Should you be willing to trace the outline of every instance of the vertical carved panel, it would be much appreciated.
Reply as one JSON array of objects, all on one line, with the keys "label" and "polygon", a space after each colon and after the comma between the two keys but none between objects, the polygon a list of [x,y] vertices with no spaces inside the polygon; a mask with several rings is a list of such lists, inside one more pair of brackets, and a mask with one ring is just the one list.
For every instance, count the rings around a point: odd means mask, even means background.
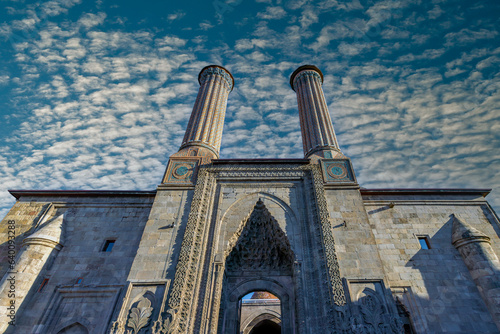
[{"label": "vertical carved panel", "polygon": [[200,264],[200,257],[203,250],[202,243],[204,226],[209,210],[209,196],[213,187],[214,179],[205,168],[201,168],[198,177],[198,181],[196,185],[186,228],[182,244],[178,263],[176,269],[172,291],[168,303],[169,310],[167,312],[172,315],[169,333],[184,333],[188,332],[187,327],[191,316],[190,311],[193,301],[193,293],[196,288],[197,271]]},{"label": "vertical carved panel", "polygon": [[340,269],[335,249],[334,237],[331,228],[328,209],[323,184],[323,178],[320,170],[317,165],[311,165],[308,167],[312,170],[314,188],[319,221],[321,228],[323,239],[323,245],[325,253],[327,267],[329,276],[330,286],[334,304],[338,306],[346,305],[346,299],[340,275]]},{"label": "vertical carved panel", "polygon": [[396,306],[389,290],[386,290],[382,281],[354,280],[349,283],[349,290],[351,298],[350,313],[350,318],[351,330],[361,333],[379,333],[404,334],[403,324],[398,314]]}]

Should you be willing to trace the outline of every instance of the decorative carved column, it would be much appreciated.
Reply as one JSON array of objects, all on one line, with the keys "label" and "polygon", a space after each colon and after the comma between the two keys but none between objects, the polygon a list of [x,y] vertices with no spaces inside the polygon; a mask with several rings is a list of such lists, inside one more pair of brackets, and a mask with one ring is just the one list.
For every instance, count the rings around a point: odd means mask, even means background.
[{"label": "decorative carved column", "polygon": [[215,65],[209,65],[202,69],[198,78],[200,85],[199,91],[188,124],[182,144],[178,152],[171,156],[167,170],[163,179],[163,184],[178,184],[176,185],[188,184],[193,185],[199,165],[207,164],[213,159],[217,159],[219,156],[223,128],[228,96],[232,90],[234,85],[234,80],[230,72],[221,66]]},{"label": "decorative carved column", "polygon": [[310,65],[303,65],[295,70],[291,76],[290,81],[291,88],[297,93],[297,97],[302,137],[304,154],[307,159],[313,155],[323,158],[344,158],[339,148],[326,102],[322,88],[323,78],[323,74],[316,66]]},{"label": "decorative carved column", "polygon": [[452,215],[453,222],[452,233],[452,243],[460,253],[482,297],[485,302],[496,325],[500,330],[500,262],[490,243],[490,238],[483,233],[463,222],[454,215]]}]

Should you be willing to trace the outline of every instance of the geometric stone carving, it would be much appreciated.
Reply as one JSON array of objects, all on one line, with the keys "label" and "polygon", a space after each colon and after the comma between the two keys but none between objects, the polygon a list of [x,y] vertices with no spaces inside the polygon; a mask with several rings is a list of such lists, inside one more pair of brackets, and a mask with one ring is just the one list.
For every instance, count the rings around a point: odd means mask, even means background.
[{"label": "geometric stone carving", "polygon": [[356,181],[352,168],[351,164],[349,159],[321,159],[320,163],[322,170],[324,182],[329,183],[355,183]]},{"label": "geometric stone carving", "polygon": [[284,232],[282,231],[274,217],[268,211],[261,199],[259,199],[250,215],[242,222],[238,230],[229,241],[229,247],[226,253],[226,269],[228,273],[235,270],[243,272],[262,271],[266,272],[279,270],[282,274],[291,275],[293,267],[294,257],[289,241]]},{"label": "geometric stone carving", "polygon": [[[205,227],[204,223],[207,218],[209,201],[208,197],[213,191],[214,180],[205,168],[201,168],[198,172],[197,180],[191,204],[191,208],[185,230],[175,274],[174,280],[168,303],[167,313],[171,316],[170,322],[168,326],[169,333],[184,333],[189,332],[187,327],[189,324],[189,311],[192,305],[192,299],[194,291],[196,287],[196,278],[200,271],[199,265],[203,250],[203,231]],[[163,320],[168,321],[165,317]]]},{"label": "geometric stone carving", "polygon": [[346,299],[341,279],[340,269],[335,248],[335,243],[330,223],[330,219],[323,181],[323,177],[320,170],[317,166],[310,166],[313,178],[313,183],[317,208],[317,218],[320,223],[325,253],[325,258],[329,276],[329,283],[332,294],[333,302],[336,306],[341,306],[346,304]]},{"label": "geometric stone carving", "polygon": [[203,157],[171,157],[168,165],[166,173],[164,177],[163,183],[166,184],[193,185],[196,179],[196,173],[199,165]]},{"label": "geometric stone carving", "polygon": [[[162,316],[161,323],[155,324],[155,333],[191,333],[195,328],[199,329],[203,320],[208,322],[211,332],[216,332],[218,327],[224,325],[227,318],[224,314],[229,302],[225,296],[229,296],[231,289],[226,290],[227,278],[241,280],[245,277],[262,276],[266,272],[270,275],[282,275],[284,281],[288,280],[285,286],[290,286],[294,297],[290,299],[288,307],[295,312],[295,307],[301,308],[295,304],[295,293],[300,294],[301,285],[295,286],[293,280],[302,278],[296,275],[295,258],[287,241],[282,245],[281,250],[290,249],[287,262],[292,269],[282,274],[278,269],[273,273],[267,270],[238,270],[233,270],[226,266],[227,262],[234,262],[229,256],[243,231],[244,225],[241,226],[241,234],[236,234],[225,255],[227,260],[220,264],[205,264],[207,269],[213,265],[219,266],[216,272],[221,275],[202,277],[200,266],[205,260],[204,255],[207,251],[204,238],[206,238],[210,212],[209,208],[215,189],[216,180],[227,177],[258,181],[273,178],[305,178],[306,184],[313,193],[311,207],[315,227],[313,231],[321,242],[323,250],[316,255],[318,264],[326,263],[326,271],[320,270],[317,283],[322,284],[331,299],[331,312],[335,312],[333,307],[347,304],[342,283],[325,193],[323,177],[319,165],[305,165],[279,166],[268,168],[236,165],[222,166],[215,164],[199,168],[189,215],[176,268],[172,289],[169,294],[166,311]],[[193,305],[198,289],[203,289],[212,280],[215,289],[211,301],[203,296],[198,297],[201,303],[204,299],[207,305]],[[294,327],[296,318],[289,313],[289,328]],[[194,308],[204,310],[196,314],[191,313]],[[333,328],[333,318],[331,323],[322,327]],[[260,246],[252,247],[256,252]],[[259,288],[261,290],[267,290],[265,286]],[[267,232],[258,235],[265,237]],[[284,240],[288,241],[283,232]],[[232,268],[237,267],[231,263]]]}]

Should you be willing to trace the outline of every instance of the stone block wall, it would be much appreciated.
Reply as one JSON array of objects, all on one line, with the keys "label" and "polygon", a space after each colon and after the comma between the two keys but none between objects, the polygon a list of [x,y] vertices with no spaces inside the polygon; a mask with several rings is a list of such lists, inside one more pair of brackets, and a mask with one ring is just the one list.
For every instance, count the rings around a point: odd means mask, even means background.
[{"label": "stone block wall", "polygon": [[[47,263],[32,287],[20,287],[30,289],[28,296],[17,310],[17,325],[8,329],[5,333],[30,333],[33,328],[37,328],[36,333],[56,333],[60,330],[77,322],[87,328],[93,333],[104,333],[107,328],[115,305],[127,282],[127,278],[139,244],[154,198],[154,192],[136,195],[94,194],[83,192],[79,195],[65,196],[59,194],[29,195],[21,196],[2,224],[2,228],[8,219],[16,219],[20,224],[20,234],[36,224],[33,218],[39,217],[42,210],[47,207],[52,207],[45,218],[49,221],[56,215],[63,215],[61,249],[51,264]],[[114,240],[114,245],[111,252],[102,252],[106,240]],[[49,280],[42,290],[38,291],[44,279]]]},{"label": "stone block wall", "polygon": [[370,280],[382,280],[384,277],[384,272],[382,268],[374,235],[363,204],[363,201],[358,189],[343,189],[327,189],[325,193],[328,204],[328,209],[330,217],[341,274],[348,280],[357,280],[361,279]]},{"label": "stone block wall", "polygon": [[[385,273],[387,285],[410,312],[414,328],[417,333],[498,333],[498,329],[495,325],[478,290],[460,254],[451,242],[452,230],[452,213],[458,217],[490,237],[492,246],[498,256],[500,227],[489,207],[481,195],[451,194],[446,195],[432,194],[409,195],[387,194],[364,194],[366,209]],[[430,249],[422,249],[417,237],[426,237],[429,243]]]},{"label": "stone block wall", "polygon": [[[30,231],[43,216],[46,212],[50,204],[50,203],[43,202],[17,201],[8,213],[0,223],[0,277],[3,277],[7,271],[9,266],[9,251],[9,245],[8,241],[10,236],[15,236],[13,243],[15,246],[15,254],[19,254],[21,247],[23,238],[24,239],[26,232]],[[8,232],[13,230],[15,233]],[[15,227],[12,230],[11,226]],[[10,220],[11,224],[8,223]]]}]

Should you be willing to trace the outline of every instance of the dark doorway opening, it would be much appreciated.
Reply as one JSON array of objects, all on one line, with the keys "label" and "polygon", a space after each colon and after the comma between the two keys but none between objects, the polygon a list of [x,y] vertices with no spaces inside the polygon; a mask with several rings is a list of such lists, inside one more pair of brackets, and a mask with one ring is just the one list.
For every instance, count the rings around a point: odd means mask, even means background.
[{"label": "dark doorway opening", "polygon": [[250,334],[280,334],[281,332],[281,326],[275,322],[266,319],[257,324],[251,331]]}]

